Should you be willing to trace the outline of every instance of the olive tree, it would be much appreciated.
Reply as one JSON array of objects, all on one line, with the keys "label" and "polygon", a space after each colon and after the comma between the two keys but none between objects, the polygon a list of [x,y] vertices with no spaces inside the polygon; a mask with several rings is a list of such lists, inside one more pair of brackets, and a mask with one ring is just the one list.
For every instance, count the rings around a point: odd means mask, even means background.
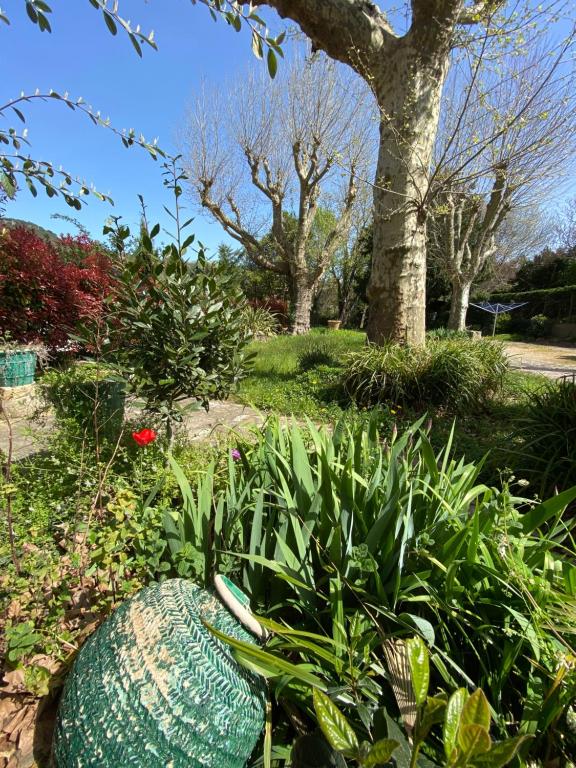
[{"label": "olive tree", "polygon": [[195,201],[217,221],[231,237],[241,244],[254,265],[286,277],[293,304],[293,333],[303,333],[309,329],[312,303],[319,286],[338,249],[347,241],[358,207],[364,204],[366,196],[362,189],[373,128],[366,110],[368,92],[343,74],[339,67],[323,55],[315,55],[306,59],[298,56],[278,74],[273,83],[264,73],[253,73],[222,96],[220,88],[198,99],[191,111],[182,134],[186,167]]}]

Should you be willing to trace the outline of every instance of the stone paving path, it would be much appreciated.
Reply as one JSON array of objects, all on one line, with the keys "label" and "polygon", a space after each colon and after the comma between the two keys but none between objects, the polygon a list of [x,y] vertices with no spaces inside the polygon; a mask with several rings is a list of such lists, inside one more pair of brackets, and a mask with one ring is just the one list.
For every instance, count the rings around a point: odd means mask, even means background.
[{"label": "stone paving path", "polygon": [[185,417],[183,425],[177,430],[177,434],[186,435],[189,440],[194,441],[208,440],[213,436],[233,430],[240,430],[255,426],[261,426],[267,418],[267,414],[255,410],[247,406],[230,401],[211,401],[208,413],[203,409],[193,411]]},{"label": "stone paving path", "polygon": [[[210,403],[210,408],[208,412],[203,409],[190,411],[185,417],[183,424],[177,428],[177,435],[186,435],[187,439],[193,441],[209,440],[214,436],[230,430],[239,430],[263,424],[266,419],[266,415],[247,406],[229,401],[223,402],[215,401]],[[50,413],[44,414],[41,418],[31,421],[32,413],[11,420],[13,437],[13,458],[17,460],[41,450],[47,445],[49,436],[54,428],[54,418]],[[9,431],[5,420],[0,420],[0,452],[8,453]],[[132,415],[135,410],[129,409]]]}]

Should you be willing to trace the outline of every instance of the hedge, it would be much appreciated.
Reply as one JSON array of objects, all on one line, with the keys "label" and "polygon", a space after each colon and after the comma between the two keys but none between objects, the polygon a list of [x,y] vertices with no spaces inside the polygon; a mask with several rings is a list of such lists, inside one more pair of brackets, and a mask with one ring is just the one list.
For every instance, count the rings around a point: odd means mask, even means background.
[{"label": "hedge", "polygon": [[515,302],[527,302],[527,305],[514,311],[517,317],[531,317],[542,314],[552,319],[558,320],[573,317],[576,313],[576,285],[569,285],[556,288],[541,289],[529,291],[513,291],[491,294],[487,301],[504,303]]}]

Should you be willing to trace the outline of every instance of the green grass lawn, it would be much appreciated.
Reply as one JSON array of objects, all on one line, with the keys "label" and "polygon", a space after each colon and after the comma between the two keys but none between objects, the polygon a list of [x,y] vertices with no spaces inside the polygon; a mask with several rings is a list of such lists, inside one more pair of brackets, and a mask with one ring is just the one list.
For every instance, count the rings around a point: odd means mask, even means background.
[{"label": "green grass lawn", "polygon": [[[337,418],[342,412],[342,406],[337,400],[336,385],[344,365],[344,358],[347,353],[361,349],[365,342],[365,333],[357,331],[329,331],[325,329],[315,329],[304,336],[279,336],[264,342],[254,342],[249,349],[254,355],[251,371],[247,378],[242,382],[238,397],[242,402],[262,410],[301,417],[305,415],[315,420],[322,421]],[[299,368],[299,357],[314,348],[319,348],[334,358],[330,365],[304,371]]]},{"label": "green grass lawn", "polygon": [[[365,334],[357,331],[329,331],[317,329],[304,336],[279,336],[267,341],[252,343],[251,350],[254,354],[251,372],[243,382],[237,397],[242,401],[261,410],[299,417],[306,416],[318,422],[328,422],[338,418],[351,407],[338,388],[340,378],[345,368],[346,353],[361,349],[365,342]],[[543,385],[545,379],[541,375],[511,371],[506,374],[502,390],[498,395],[486,401],[480,410],[456,416],[442,412],[428,412],[432,422],[431,439],[436,448],[444,445],[455,423],[454,449],[457,454],[464,455],[470,460],[480,460],[485,454],[489,454],[483,473],[485,481],[496,481],[501,471],[507,471],[504,451],[517,418],[522,412],[531,392]],[[329,365],[321,365],[304,370],[299,367],[299,357],[316,346],[334,357]],[[383,408],[383,418],[387,421],[396,421],[399,429],[420,417],[423,413],[391,406],[387,413]]]},{"label": "green grass lawn", "polygon": [[334,353],[335,357],[342,358],[347,352],[360,350],[365,343],[366,336],[364,332],[349,330],[333,331],[320,328],[311,330],[308,334],[301,336],[280,335],[264,342],[254,342],[249,349],[255,354],[251,378],[272,374],[277,375],[294,374],[298,367],[298,359],[300,355],[317,345]]}]

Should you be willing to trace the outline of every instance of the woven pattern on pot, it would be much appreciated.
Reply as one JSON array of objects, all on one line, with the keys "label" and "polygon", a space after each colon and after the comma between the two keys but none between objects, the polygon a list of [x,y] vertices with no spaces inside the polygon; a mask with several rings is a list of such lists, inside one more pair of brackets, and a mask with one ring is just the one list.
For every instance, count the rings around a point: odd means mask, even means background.
[{"label": "woven pattern on pot", "polygon": [[238,665],[227,646],[215,638],[202,624],[202,619],[228,635],[249,642],[255,641],[212,593],[181,579],[174,579],[148,587],[126,602],[95,632],[82,649],[67,680],[59,710],[54,745],[54,758],[59,768],[243,768],[256,744],[264,724],[266,692],[264,681]]}]

